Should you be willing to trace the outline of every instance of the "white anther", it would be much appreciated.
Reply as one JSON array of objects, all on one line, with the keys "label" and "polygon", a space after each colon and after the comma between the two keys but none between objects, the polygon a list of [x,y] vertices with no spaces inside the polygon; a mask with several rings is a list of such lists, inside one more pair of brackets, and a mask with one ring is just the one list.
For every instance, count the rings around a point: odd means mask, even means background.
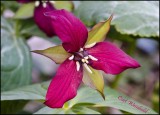
[{"label": "white anther", "polygon": [[91,48],[92,47],[97,43],[95,42],[91,44],[85,46],[85,48]]},{"label": "white anther", "polygon": [[98,59],[92,56],[93,55],[88,55],[91,60],[97,61]]},{"label": "white anther", "polygon": [[83,64],[84,66],[87,70],[87,72],[88,70],[91,74],[92,72],[86,63]]},{"label": "white anther", "polygon": [[83,58],[87,60],[90,58],[87,56],[85,57]]},{"label": "white anther", "polygon": [[43,7],[46,8],[47,5],[44,1],[43,3]]},{"label": "white anther", "polygon": [[85,59],[81,59],[82,62],[85,63]]},{"label": "white anther", "polygon": [[82,49],[81,47],[79,51],[83,51],[83,47]]},{"label": "white anther", "polygon": [[73,60],[74,56],[73,54],[70,58],[69,56],[69,60]]},{"label": "white anther", "polygon": [[35,5],[37,8],[40,4],[40,2],[38,1],[37,2],[36,0]]},{"label": "white anther", "polygon": [[55,1],[49,1],[50,3],[55,4]]},{"label": "white anther", "polygon": [[76,61],[76,68],[78,72],[80,69],[80,65],[78,61]]},{"label": "white anther", "polygon": [[85,59],[85,62],[88,64],[89,63],[88,60]]}]

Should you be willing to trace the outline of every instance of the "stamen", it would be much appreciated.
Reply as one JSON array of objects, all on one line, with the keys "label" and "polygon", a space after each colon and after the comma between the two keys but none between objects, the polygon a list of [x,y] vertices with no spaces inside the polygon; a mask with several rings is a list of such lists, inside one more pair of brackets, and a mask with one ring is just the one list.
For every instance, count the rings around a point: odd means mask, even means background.
[{"label": "stamen", "polygon": [[84,66],[87,70],[87,72],[88,70],[91,74],[92,72],[86,63],[84,63]]},{"label": "stamen", "polygon": [[76,68],[78,72],[80,69],[80,65],[78,61],[76,61]]},{"label": "stamen", "polygon": [[88,60],[85,59],[85,62],[88,64],[89,63]]},{"label": "stamen", "polygon": [[69,60],[73,60],[74,56],[73,54],[70,58],[69,56]]},{"label": "stamen", "polygon": [[83,51],[83,47],[82,49],[81,47],[79,51]]},{"label": "stamen", "polygon": [[85,63],[85,59],[81,59],[82,62]]},{"label": "stamen", "polygon": [[35,1],[35,5],[37,8],[40,4],[40,2],[39,1]]},{"label": "stamen", "polygon": [[88,55],[90,59],[94,60],[95,61],[99,60],[98,59],[90,55]]},{"label": "stamen", "polygon": [[43,7],[46,8],[47,5],[44,1],[43,3]]},{"label": "stamen", "polygon": [[91,48],[92,47],[97,43],[95,42],[91,44],[85,46],[85,48]]},{"label": "stamen", "polygon": [[83,58],[87,60],[90,58],[87,56],[85,57]]}]

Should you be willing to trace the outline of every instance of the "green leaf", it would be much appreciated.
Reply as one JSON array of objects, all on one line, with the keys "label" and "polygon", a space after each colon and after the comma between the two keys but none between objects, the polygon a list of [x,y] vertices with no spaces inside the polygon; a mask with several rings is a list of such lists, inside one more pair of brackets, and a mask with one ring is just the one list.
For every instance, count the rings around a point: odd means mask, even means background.
[{"label": "green leaf", "polygon": [[65,9],[69,11],[72,11],[74,7],[72,2],[70,1],[55,1],[54,6],[56,9]]},{"label": "green leaf", "polygon": [[33,15],[34,10],[35,6],[34,2],[30,2],[32,3],[27,3],[22,5],[15,14],[14,17],[14,18],[19,19],[24,19],[31,18]]},{"label": "green leaf", "polygon": [[97,24],[89,31],[88,38],[86,44],[86,45],[91,44],[95,42],[99,42],[104,41],[105,38],[110,28],[110,24],[113,16],[112,14],[111,17],[107,20],[103,22],[101,22]]},{"label": "green leaf", "polygon": [[79,6],[75,12],[76,14],[86,25],[91,26],[96,23],[101,22],[99,21],[105,20],[112,14],[114,14],[112,23],[110,24],[113,25],[114,25],[117,31],[123,34],[127,34],[134,35],[134,36],[138,35],[142,37],[159,37],[159,7],[158,2],[144,1],[95,1],[84,1],[83,3],[79,5]]},{"label": "green leaf", "polygon": [[34,113],[35,114],[65,114],[66,110],[64,109],[60,109],[62,108],[58,109],[55,109],[47,107],[43,107],[43,108]]},{"label": "green leaf", "polygon": [[[117,108],[117,109],[126,111],[130,113],[137,114],[155,114],[157,113],[150,108],[142,104],[141,104],[127,96],[116,91],[107,87],[107,88],[105,87],[104,89],[105,101],[101,99],[100,98],[96,91],[92,90],[88,88],[84,88],[80,89],[77,96],[72,100],[71,104],[78,104],[82,105],[86,103],[89,103],[96,104],[92,106],[97,107],[110,107]],[[142,111],[129,104],[131,102],[133,102],[132,104],[134,105],[133,103],[134,103],[139,106],[140,106],[144,109],[148,109],[147,113],[145,113]],[[119,99],[117,99],[121,96],[126,100],[128,101],[124,102],[123,102]],[[86,93],[87,91],[87,95]]]},{"label": "green leaf", "polygon": [[1,18],[1,22],[2,20],[1,27],[1,90],[4,91],[27,85],[31,82],[31,57],[28,46],[26,44],[22,37],[17,36],[15,28],[16,28],[15,25],[2,17]]},{"label": "green leaf", "polygon": [[[90,88],[86,87],[84,88],[83,86],[78,92],[77,96],[65,104],[63,108],[59,109],[53,109],[46,107],[46,109],[44,108],[38,112],[35,113],[46,112],[51,113],[53,112],[58,113],[62,112],[63,113],[67,111],[65,110],[71,110],[74,114],[74,108],[78,107],[76,106],[83,107],[87,107],[85,106],[94,107],[111,107],[131,113],[136,114],[144,114],[144,112],[130,105],[129,102],[132,102],[139,106],[140,106],[144,109],[148,109],[147,113],[145,114],[156,114],[156,112],[152,110],[152,109],[141,104],[127,96],[116,91],[107,87],[104,88],[105,102],[96,91]],[[44,96],[46,92],[49,82],[45,82],[47,83],[37,84],[20,88],[12,91],[2,92],[1,96],[1,100],[16,100],[20,99],[27,100],[44,100]],[[119,99],[121,95],[122,96],[124,100],[128,100],[125,102],[123,102]],[[85,108],[81,108],[82,110]]]},{"label": "green leaf", "polygon": [[88,108],[84,106],[74,106],[70,109],[76,114],[102,114],[92,109]]},{"label": "green leaf", "polygon": [[59,46],[51,47],[44,50],[36,50],[32,51],[32,52],[43,55],[51,59],[56,63],[58,64],[63,62],[70,56],[72,55],[68,53],[67,53],[64,48],[60,45]]},{"label": "green leaf", "polygon": [[[14,25],[14,23],[5,19],[6,18],[1,17],[1,59],[1,91],[11,90],[12,89],[26,85],[28,85],[31,81],[31,58],[29,50],[25,42],[22,37],[17,36],[17,32],[14,31],[18,31],[16,29],[17,25]],[[12,114],[16,113],[22,109],[26,103],[26,101],[2,101],[1,106],[1,113],[6,114]]]},{"label": "green leaf", "polygon": [[78,106],[73,106],[75,107],[67,108],[53,109],[54,108],[45,107],[41,109],[34,113],[35,114],[100,114],[100,113],[94,110],[90,109],[86,107]]},{"label": "green leaf", "polygon": [[101,72],[96,70],[91,67],[89,67],[92,72],[93,73],[88,72],[84,67],[83,74],[84,72],[83,78],[84,79],[82,79],[84,84],[89,86],[94,89],[95,89],[100,93],[104,100],[105,98],[105,97],[103,93],[104,87],[104,80]]},{"label": "green leaf", "polygon": [[40,84],[29,85],[21,88],[19,88],[9,91],[2,92],[1,99],[2,100],[17,100],[21,99],[26,100],[43,100],[45,99],[45,95],[50,81],[47,81],[49,82],[45,82]]}]

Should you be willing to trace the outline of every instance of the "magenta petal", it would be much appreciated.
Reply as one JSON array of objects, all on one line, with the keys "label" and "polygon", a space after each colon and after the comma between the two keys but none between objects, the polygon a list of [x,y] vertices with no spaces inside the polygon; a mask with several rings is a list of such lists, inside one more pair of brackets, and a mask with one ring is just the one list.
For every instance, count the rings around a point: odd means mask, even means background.
[{"label": "magenta petal", "polygon": [[56,33],[62,41],[64,43],[62,44],[64,48],[67,52],[74,52],[78,51],[81,47],[83,47],[87,39],[88,35],[87,29],[83,23],[76,17],[71,13],[65,10],[58,10],[54,11],[45,13],[45,15],[51,17],[52,21],[52,25]]},{"label": "magenta petal", "polygon": [[55,10],[55,9],[51,3],[47,2],[46,4],[46,8],[45,6],[44,8],[41,2],[40,5],[37,7],[35,7],[34,14],[34,20],[35,22],[41,30],[47,34],[47,36],[51,37],[55,35],[55,34],[52,28],[51,24],[51,20],[47,17],[44,15],[44,12],[52,11]]},{"label": "magenta petal", "polygon": [[71,61],[67,60],[61,64],[58,70],[58,71],[54,77],[50,84],[47,92],[45,104],[50,107],[53,108],[61,108],[65,102],[75,97],[77,93],[77,90],[82,80],[82,67],[80,71],[77,71],[76,69],[76,65],[75,61]]},{"label": "magenta petal", "polygon": [[93,48],[88,49],[89,54],[93,56],[99,60],[97,61],[91,61],[91,66],[96,69],[101,70],[102,70],[107,73],[112,74],[118,74],[125,70],[129,68],[135,68],[140,67],[139,63],[135,60],[120,49],[111,43],[109,42],[101,42],[97,43]]}]

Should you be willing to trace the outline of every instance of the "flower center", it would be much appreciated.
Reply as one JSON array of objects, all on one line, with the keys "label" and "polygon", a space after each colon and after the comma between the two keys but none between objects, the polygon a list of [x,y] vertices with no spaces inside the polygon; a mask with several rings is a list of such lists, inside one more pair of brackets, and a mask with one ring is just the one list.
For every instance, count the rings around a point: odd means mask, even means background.
[{"label": "flower center", "polygon": [[[80,66],[83,65],[84,65],[85,69],[86,68],[91,74],[92,72],[88,66],[89,64],[90,59],[91,60],[95,61],[99,60],[91,55],[88,54],[90,53],[86,52],[88,51],[82,48],[80,48],[79,52],[72,53],[74,54],[72,56],[67,59],[76,61],[77,70],[78,72],[80,70]],[[87,47],[88,48],[93,47],[93,45],[90,45],[90,47]],[[85,47],[86,49],[86,45]]]},{"label": "flower center", "polygon": [[35,6],[38,7],[42,2],[42,5],[45,9],[47,6],[47,2],[51,2],[49,3],[54,4],[56,2],[54,1],[42,0],[38,0],[36,1],[35,2]]}]

